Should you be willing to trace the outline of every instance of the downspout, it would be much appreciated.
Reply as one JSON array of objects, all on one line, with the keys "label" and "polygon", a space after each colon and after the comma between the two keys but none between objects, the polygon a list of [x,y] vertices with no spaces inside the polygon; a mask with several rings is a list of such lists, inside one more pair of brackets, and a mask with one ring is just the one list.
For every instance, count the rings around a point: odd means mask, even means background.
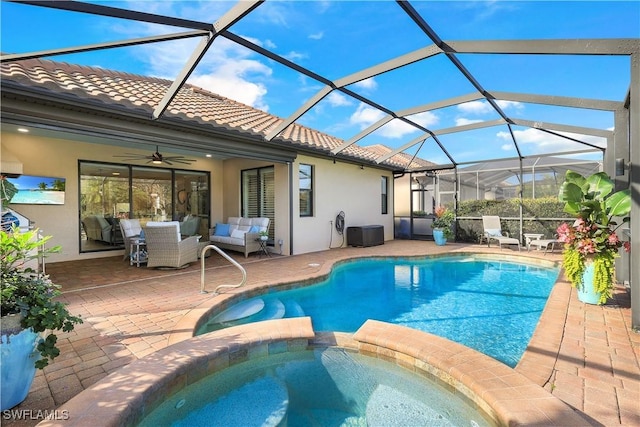
[{"label": "downspout", "polygon": [[293,162],[287,162],[288,173],[289,189],[289,255],[293,255],[293,232],[294,224],[293,220],[294,216],[293,207]]}]

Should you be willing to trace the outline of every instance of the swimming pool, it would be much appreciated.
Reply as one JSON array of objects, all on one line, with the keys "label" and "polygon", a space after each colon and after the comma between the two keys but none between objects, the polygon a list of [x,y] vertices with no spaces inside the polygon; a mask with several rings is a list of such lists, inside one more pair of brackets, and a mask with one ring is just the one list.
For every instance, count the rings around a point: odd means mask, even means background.
[{"label": "swimming pool", "polygon": [[137,427],[164,425],[179,426],[281,426],[406,426],[423,425],[484,427],[493,424],[460,395],[392,363],[336,348],[325,348],[291,353],[279,354],[239,364],[207,377],[173,395],[147,416]]},{"label": "swimming pool", "polygon": [[496,258],[474,257],[464,255],[417,259],[403,258],[366,259],[346,262],[335,267],[327,279],[317,284],[296,289],[270,293],[245,301],[212,318],[197,330],[197,335],[238,324],[276,318],[311,316],[315,330],[351,332],[357,330],[368,318],[402,325],[448,338],[495,358],[512,367],[518,363],[529,341],[559,273],[559,269],[534,265],[502,261]]}]

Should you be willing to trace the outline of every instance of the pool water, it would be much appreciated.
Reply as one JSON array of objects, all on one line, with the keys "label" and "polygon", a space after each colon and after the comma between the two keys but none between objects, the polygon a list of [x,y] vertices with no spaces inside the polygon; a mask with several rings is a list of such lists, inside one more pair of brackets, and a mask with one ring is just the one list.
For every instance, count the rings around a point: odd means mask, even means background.
[{"label": "pool water", "polygon": [[335,348],[283,353],[242,363],[213,374],[175,394],[144,418],[138,426],[212,426],[237,427],[286,425],[290,427],[323,426],[460,426],[479,427],[491,425],[484,417],[457,394],[391,363]]},{"label": "pool water", "polygon": [[293,290],[273,292],[241,303],[245,314],[240,316],[229,316],[229,312],[238,309],[233,307],[210,320],[196,334],[201,334],[237,324],[276,318],[310,316],[315,331],[332,331],[355,332],[368,318],[401,325],[438,335],[460,343],[499,360],[512,367],[518,363],[533,333],[551,290],[558,277],[559,269],[468,257],[451,256],[442,258],[415,259],[403,258],[356,260],[337,266],[327,280],[314,285]]}]

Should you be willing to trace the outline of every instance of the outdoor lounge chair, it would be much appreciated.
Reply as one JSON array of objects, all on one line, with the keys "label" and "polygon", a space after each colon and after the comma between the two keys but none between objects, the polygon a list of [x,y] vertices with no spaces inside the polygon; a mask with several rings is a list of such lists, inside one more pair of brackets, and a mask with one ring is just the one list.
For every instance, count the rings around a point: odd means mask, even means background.
[{"label": "outdoor lounge chair", "polygon": [[148,254],[147,267],[166,267],[181,268],[192,262],[197,262],[198,258],[198,246],[200,235],[191,236],[183,240],[180,234],[179,221],[172,221],[170,222],[150,222],[143,228]]},{"label": "outdoor lounge chair", "polygon": [[492,239],[493,240],[497,241],[501,250],[503,245],[517,245],[519,252],[521,248],[519,239],[511,238],[507,233],[503,233],[501,228],[500,217],[498,216],[482,216],[483,226],[483,234],[480,239],[480,244],[482,244],[482,240],[484,237],[487,241],[488,248]]}]

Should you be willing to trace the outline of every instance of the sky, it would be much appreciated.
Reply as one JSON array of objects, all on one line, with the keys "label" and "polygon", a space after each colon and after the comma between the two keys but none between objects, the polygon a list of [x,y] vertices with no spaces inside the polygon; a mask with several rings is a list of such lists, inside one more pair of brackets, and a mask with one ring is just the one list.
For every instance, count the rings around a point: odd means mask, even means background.
[{"label": "sky", "polygon": [[[336,80],[385,61],[433,44],[394,1],[279,1],[267,0],[229,30],[328,79]],[[640,1],[414,1],[410,3],[444,41],[471,40],[570,39],[595,38],[640,38]],[[458,58],[485,90],[552,95],[623,101],[630,85],[630,62],[627,56],[502,55],[458,54]],[[323,84],[255,53],[219,36],[187,82],[286,119],[322,88]],[[3,53],[18,53],[128,39],[186,30],[13,3],[1,2],[1,46]],[[472,85],[444,55],[438,55],[348,86],[352,90],[395,112],[474,92]],[[174,80],[199,40],[191,39],[53,57],[49,59],[118,70]],[[382,112],[335,90],[297,120],[301,124],[347,140],[384,116]],[[508,127],[496,126],[473,131],[444,134],[438,138],[458,163],[494,158],[509,158],[517,155]],[[506,101],[498,101],[507,117],[613,130],[613,113]],[[131,2],[103,1],[99,4],[214,23],[236,2],[208,1],[159,1]],[[410,119],[433,131],[499,118],[486,101],[479,100],[413,115]],[[582,150],[581,144],[522,126],[513,126],[513,132],[524,155]],[[359,141],[360,145],[383,144],[396,149],[420,137],[424,132],[395,120]],[[448,158],[431,137],[406,150],[436,163],[448,163]],[[602,145],[603,139],[589,136],[580,140]]]}]

